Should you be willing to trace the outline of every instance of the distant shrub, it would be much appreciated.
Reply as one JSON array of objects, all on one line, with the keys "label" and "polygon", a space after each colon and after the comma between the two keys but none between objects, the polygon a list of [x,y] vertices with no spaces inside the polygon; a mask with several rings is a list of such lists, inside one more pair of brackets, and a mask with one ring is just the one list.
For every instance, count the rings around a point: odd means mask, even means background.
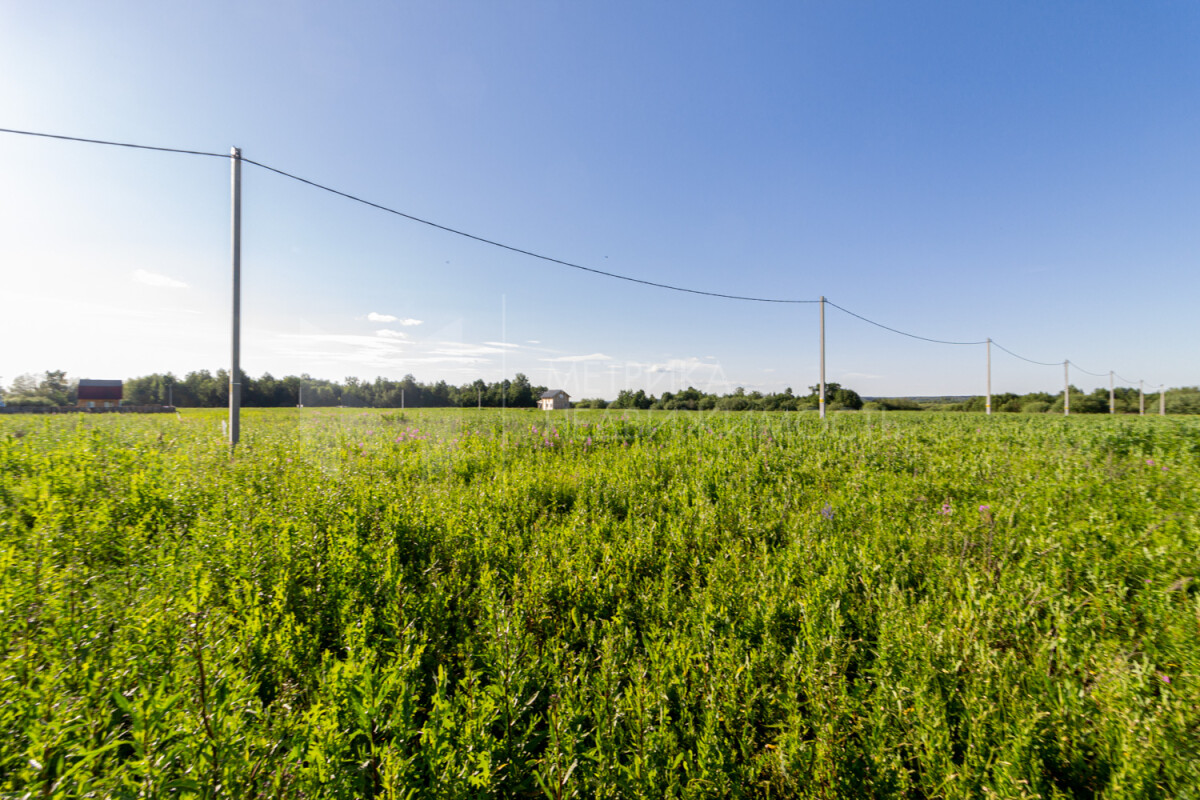
[{"label": "distant shrub", "polygon": [[894,410],[917,411],[924,410],[922,406],[915,401],[908,398],[883,398],[875,401],[885,410]]},{"label": "distant shrub", "polygon": [[50,407],[58,405],[50,398],[41,396],[21,395],[8,395],[5,399],[6,405],[16,407]]},{"label": "distant shrub", "polygon": [[1200,388],[1194,387],[1187,387],[1175,390],[1168,390],[1166,394],[1166,411],[1170,414],[1200,414]]},{"label": "distant shrub", "polygon": [[1020,410],[1024,413],[1044,413],[1048,411],[1050,407],[1050,404],[1044,401],[1036,400],[1023,404]]}]

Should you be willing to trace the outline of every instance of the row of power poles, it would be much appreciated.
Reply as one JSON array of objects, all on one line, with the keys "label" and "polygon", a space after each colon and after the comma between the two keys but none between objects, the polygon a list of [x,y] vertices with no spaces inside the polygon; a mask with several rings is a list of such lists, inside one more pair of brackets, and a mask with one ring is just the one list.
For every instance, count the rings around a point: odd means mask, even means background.
[{"label": "row of power poles", "polygon": [[[826,299],[823,295],[820,300],[820,368],[819,405],[820,418],[824,419],[826,414],[825,390],[826,386],[825,331],[825,311]],[[991,355],[992,341],[990,337],[986,340],[987,350],[987,371],[985,409],[987,415],[992,415],[992,360]],[[1070,405],[1069,360],[1063,360],[1064,373],[1063,414],[1070,415]],[[1115,371],[1109,371],[1109,414],[1116,414],[1115,393]],[[1139,415],[1145,415],[1144,381],[1139,380]],[[1159,397],[1159,414],[1165,416],[1165,386],[1160,386]]]},{"label": "row of power poles", "polygon": [[[241,187],[241,150],[235,147],[231,149],[232,265],[232,345],[229,393],[229,443],[232,449],[240,439],[240,408],[241,404],[240,357]],[[826,299],[824,295],[820,299],[820,365],[819,414],[821,419],[826,418],[826,404],[825,313]],[[987,379],[986,414],[992,414],[991,357],[992,340],[987,338]],[[1069,384],[1069,361],[1064,360],[1064,415],[1068,415],[1070,407]],[[1114,373],[1110,371],[1110,413],[1115,413]],[[1144,415],[1145,409],[1143,381],[1139,381],[1139,412]],[[1165,391],[1160,388],[1159,399],[1159,414],[1165,416]]]}]

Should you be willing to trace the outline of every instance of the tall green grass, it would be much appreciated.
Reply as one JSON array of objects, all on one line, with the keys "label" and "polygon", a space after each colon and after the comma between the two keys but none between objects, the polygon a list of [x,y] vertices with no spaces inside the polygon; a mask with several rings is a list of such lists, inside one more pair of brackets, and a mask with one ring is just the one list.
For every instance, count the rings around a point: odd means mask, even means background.
[{"label": "tall green grass", "polygon": [[843,414],[823,424],[809,415],[430,411],[249,410],[236,460],[221,442],[218,412],[162,417],[0,418],[0,787],[7,796],[551,797],[1183,797],[1200,795],[1200,423],[1182,420]]}]

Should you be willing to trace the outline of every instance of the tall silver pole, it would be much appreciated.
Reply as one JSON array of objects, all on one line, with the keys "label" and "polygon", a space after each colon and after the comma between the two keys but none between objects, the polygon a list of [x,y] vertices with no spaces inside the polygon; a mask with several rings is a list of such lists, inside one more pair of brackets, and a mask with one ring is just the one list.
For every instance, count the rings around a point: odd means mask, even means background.
[{"label": "tall silver pole", "polygon": [[1110,415],[1115,413],[1115,393],[1114,372],[1110,369],[1110,390],[1109,395]]},{"label": "tall silver pole", "polygon": [[987,340],[987,393],[985,409],[987,415],[991,415],[992,411],[992,396],[991,373],[991,340],[989,336]]},{"label": "tall silver pole", "polygon": [[231,149],[232,181],[232,352],[229,391],[229,442],[232,449],[238,443],[240,431],[241,384],[240,379],[240,248],[241,226],[241,150],[235,147]]},{"label": "tall silver pole", "polygon": [[1139,415],[1145,415],[1144,389],[1144,380],[1139,380]]},{"label": "tall silver pole", "polygon": [[1160,416],[1165,416],[1165,385],[1160,385],[1159,402],[1159,412]]},{"label": "tall silver pole", "polygon": [[1064,416],[1069,415],[1069,360],[1064,360]]},{"label": "tall silver pole", "polygon": [[819,398],[819,415],[822,420],[826,415],[826,404],[825,400],[826,388],[825,347],[825,307],[826,299],[823,295],[820,299],[820,375]]}]

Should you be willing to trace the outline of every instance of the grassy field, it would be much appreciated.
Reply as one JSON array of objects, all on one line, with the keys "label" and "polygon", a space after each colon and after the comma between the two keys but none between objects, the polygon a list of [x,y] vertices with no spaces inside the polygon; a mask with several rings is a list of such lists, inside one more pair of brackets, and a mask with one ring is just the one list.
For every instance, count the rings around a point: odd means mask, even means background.
[{"label": "grassy field", "polygon": [[220,440],[220,414],[0,419],[0,792],[1,796],[561,797],[1200,797],[1200,419],[909,414],[767,414],[305,410],[247,411],[236,461]]}]

